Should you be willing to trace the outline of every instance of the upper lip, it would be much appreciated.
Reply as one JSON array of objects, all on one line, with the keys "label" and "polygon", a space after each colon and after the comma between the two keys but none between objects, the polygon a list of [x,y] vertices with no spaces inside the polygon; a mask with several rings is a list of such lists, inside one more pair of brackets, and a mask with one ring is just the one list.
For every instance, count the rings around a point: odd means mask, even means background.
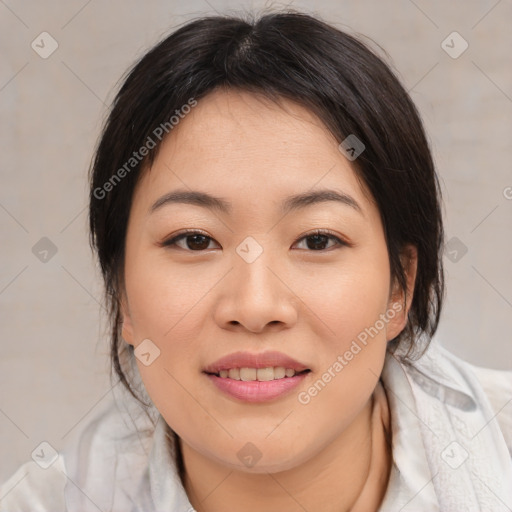
[{"label": "upper lip", "polygon": [[204,372],[209,373],[217,373],[223,370],[228,370],[234,368],[252,368],[281,367],[288,369],[292,369],[298,372],[309,369],[307,366],[288,356],[282,353],[274,351],[269,351],[261,353],[236,352],[223,357],[204,368]]}]

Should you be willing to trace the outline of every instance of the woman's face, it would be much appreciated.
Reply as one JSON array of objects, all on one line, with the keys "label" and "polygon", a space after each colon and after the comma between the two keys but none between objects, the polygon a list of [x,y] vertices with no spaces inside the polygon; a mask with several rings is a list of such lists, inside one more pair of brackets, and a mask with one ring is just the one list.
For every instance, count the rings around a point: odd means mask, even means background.
[{"label": "woman's face", "polygon": [[[126,241],[124,317],[123,338],[136,347],[137,365],[149,395],[168,424],[195,453],[226,466],[252,472],[279,471],[295,467],[322,451],[351,428],[367,404],[383,367],[386,342],[396,336],[405,326],[406,311],[402,310],[402,296],[391,284],[387,249],[379,213],[360,186],[351,164],[322,123],[306,110],[286,100],[286,111],[249,93],[217,91],[204,98],[174,128],[163,144],[151,170],[144,174],[134,194]],[[175,191],[206,194],[223,200],[226,210],[213,201],[165,201],[161,199]],[[291,197],[313,194],[331,190],[330,197],[296,200]],[[163,245],[187,229],[198,233],[176,239],[173,245]],[[242,355],[217,366],[216,361],[236,353]],[[333,233],[314,237],[314,230],[328,230]],[[343,200],[333,200],[336,192]]]}]

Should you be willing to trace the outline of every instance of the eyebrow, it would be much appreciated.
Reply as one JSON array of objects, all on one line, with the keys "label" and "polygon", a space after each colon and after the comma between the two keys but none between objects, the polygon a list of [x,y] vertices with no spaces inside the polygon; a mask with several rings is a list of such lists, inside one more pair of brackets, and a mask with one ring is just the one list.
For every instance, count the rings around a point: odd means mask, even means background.
[{"label": "eyebrow", "polygon": [[[149,209],[149,215],[166,205],[173,204],[189,204],[198,206],[217,211],[221,213],[228,214],[232,213],[232,204],[224,198],[214,196],[204,192],[189,190],[175,190],[164,195],[157,200]],[[343,192],[329,189],[323,189],[314,191],[302,193],[288,197],[283,202],[281,208],[281,213],[284,214],[301,209],[311,205],[326,202],[336,202],[350,207],[364,215],[361,207],[357,201],[351,196]]]}]

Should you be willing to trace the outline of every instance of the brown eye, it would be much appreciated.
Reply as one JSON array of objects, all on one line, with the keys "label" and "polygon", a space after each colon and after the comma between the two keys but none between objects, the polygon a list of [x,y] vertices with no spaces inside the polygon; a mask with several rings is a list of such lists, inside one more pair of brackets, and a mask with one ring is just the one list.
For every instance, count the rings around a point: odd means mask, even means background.
[{"label": "brown eye", "polygon": [[[306,249],[309,250],[316,251],[316,252],[325,250],[337,245],[347,245],[346,243],[336,236],[327,231],[317,231],[301,238],[299,242],[306,241]],[[331,239],[335,243],[327,248],[327,245]]]},{"label": "brown eye", "polygon": [[203,250],[208,248],[210,238],[203,235],[197,234],[195,235],[188,235],[184,237],[187,247],[192,250]]},{"label": "brown eye", "polygon": [[325,246],[329,241],[329,237],[325,235],[311,235],[313,236],[309,236],[305,239],[309,241],[308,242],[307,245],[309,249],[321,250],[326,248]]},{"label": "brown eye", "polygon": [[[208,249],[210,244],[214,239],[198,231],[188,231],[180,234],[162,243],[161,246],[171,248],[176,247],[188,251],[200,252]],[[305,249],[311,251],[318,252],[326,250],[336,246],[347,246],[348,244],[330,232],[322,230],[318,230],[303,237],[299,240],[299,244],[306,240],[306,245]],[[329,246],[329,241],[335,242]]]},{"label": "brown eye", "polygon": [[193,232],[185,232],[178,235],[162,243],[162,246],[167,247],[171,247],[175,246],[184,250],[199,252],[208,249],[210,242],[214,240],[210,237],[199,232],[191,231]]}]

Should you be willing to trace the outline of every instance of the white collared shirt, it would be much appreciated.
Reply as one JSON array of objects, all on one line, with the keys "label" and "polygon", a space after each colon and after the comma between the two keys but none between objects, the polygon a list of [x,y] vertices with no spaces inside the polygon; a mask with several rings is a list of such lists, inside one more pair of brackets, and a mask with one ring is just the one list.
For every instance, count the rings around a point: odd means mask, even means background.
[{"label": "white collared shirt", "polygon": [[[477,511],[512,512],[512,372],[479,368],[461,360],[433,341],[426,352],[418,361],[404,362],[398,352],[387,354],[381,379],[388,398],[391,419],[393,463],[388,488],[378,512],[468,512]],[[177,473],[165,421],[153,405],[147,412],[118,384],[113,388],[113,397],[82,429],[46,469],[31,460],[20,467],[0,488],[0,511],[104,512],[194,512]],[[144,398],[151,403],[141,387]]]}]

